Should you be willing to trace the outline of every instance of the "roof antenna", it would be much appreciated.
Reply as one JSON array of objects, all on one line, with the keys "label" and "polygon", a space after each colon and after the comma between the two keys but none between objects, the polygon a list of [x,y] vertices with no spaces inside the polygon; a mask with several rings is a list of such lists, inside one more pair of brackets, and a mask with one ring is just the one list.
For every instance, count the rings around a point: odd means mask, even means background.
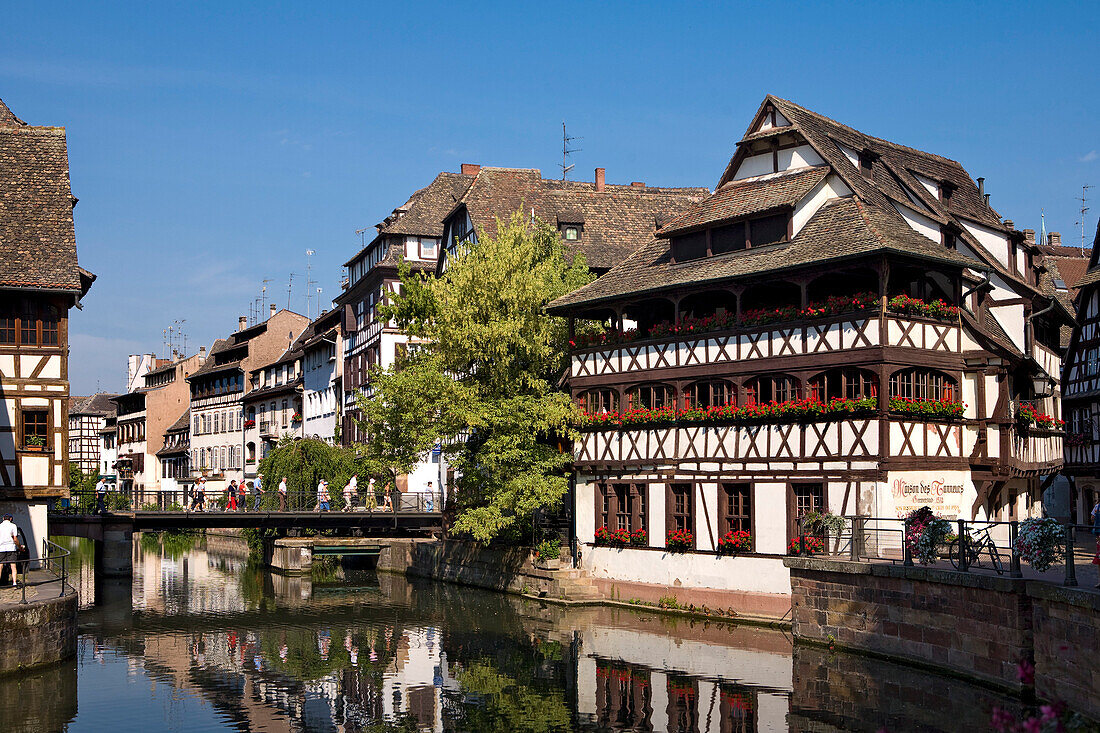
[{"label": "roof antenna", "polygon": [[569,157],[572,153],[581,151],[582,149],[569,147],[569,143],[575,140],[584,139],[580,137],[567,136],[566,125],[564,121],[562,123],[562,134],[563,146],[562,153],[563,157],[560,166],[562,170],[562,181],[566,180],[568,172],[574,168],[575,164],[569,162]]},{"label": "roof antenna", "polygon": [[1083,256],[1085,255],[1086,239],[1085,221],[1086,213],[1091,208],[1086,206],[1087,199],[1086,195],[1088,189],[1092,187],[1088,184],[1082,185],[1082,192],[1079,198],[1081,205],[1080,212],[1081,218],[1077,223],[1080,227],[1081,233],[1080,248]]},{"label": "roof antenna", "polygon": [[288,302],[287,309],[290,310],[291,304],[292,285],[293,279],[295,273],[291,272],[289,276],[288,285]]}]

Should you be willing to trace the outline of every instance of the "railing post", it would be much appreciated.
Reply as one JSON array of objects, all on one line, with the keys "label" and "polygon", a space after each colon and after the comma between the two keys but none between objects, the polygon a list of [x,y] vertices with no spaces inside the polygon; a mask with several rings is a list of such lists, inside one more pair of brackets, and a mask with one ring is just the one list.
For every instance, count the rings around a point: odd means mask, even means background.
[{"label": "railing post", "polygon": [[1069,587],[1075,587],[1079,585],[1076,576],[1074,552],[1075,554],[1075,525],[1071,524],[1067,524],[1065,533],[1066,539],[1066,557],[1064,586]]},{"label": "railing post", "polygon": [[1022,578],[1022,572],[1019,553],[1017,552],[1016,545],[1018,537],[1019,523],[1017,520],[1011,520],[1009,528],[1009,537],[1011,557],[1010,566],[1010,577],[1017,578]]},{"label": "railing post", "polygon": [[850,543],[850,559],[854,561],[859,559],[860,553],[862,548],[863,530],[863,517],[852,517],[852,533]]},{"label": "railing post", "polygon": [[23,564],[23,580],[21,586],[21,604],[27,604],[26,595],[26,560]]},{"label": "railing post", "polygon": [[965,520],[959,519],[958,524],[959,529],[958,534],[959,560],[958,565],[961,572],[968,572],[969,568],[968,545],[968,538],[966,532],[966,524]]},{"label": "railing post", "polygon": [[807,554],[805,544],[804,517],[797,517],[798,527],[799,545],[798,552],[799,556]]},{"label": "railing post", "polygon": [[912,567],[914,564],[909,539],[909,519],[903,519],[903,565],[907,567]]},{"label": "railing post", "polygon": [[63,596],[65,592],[65,588],[67,580],[66,558],[67,557],[63,555],[61,559],[62,568],[61,579],[61,590],[59,596]]}]

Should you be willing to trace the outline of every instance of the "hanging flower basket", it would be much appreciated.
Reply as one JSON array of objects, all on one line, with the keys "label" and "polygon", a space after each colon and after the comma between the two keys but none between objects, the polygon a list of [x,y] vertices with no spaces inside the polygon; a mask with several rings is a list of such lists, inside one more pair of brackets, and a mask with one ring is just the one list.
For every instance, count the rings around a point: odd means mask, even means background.
[{"label": "hanging flower basket", "polygon": [[1056,563],[1065,562],[1065,529],[1053,518],[1031,518],[1020,522],[1019,533],[1015,542],[1015,549],[1021,560],[1026,562],[1039,572],[1045,571]]},{"label": "hanging flower basket", "polygon": [[942,548],[948,545],[952,528],[951,524],[946,520],[936,517],[930,507],[925,506],[913,511],[905,519],[905,540],[913,559],[923,564],[929,564],[939,559]]}]

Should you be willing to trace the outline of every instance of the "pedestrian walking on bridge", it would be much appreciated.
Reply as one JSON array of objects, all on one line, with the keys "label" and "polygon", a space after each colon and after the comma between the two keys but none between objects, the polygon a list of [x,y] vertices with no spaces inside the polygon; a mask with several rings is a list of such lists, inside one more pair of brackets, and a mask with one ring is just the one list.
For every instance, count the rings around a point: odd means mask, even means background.
[{"label": "pedestrian walking on bridge", "polygon": [[330,499],[328,491],[328,481],[321,479],[317,487],[317,499],[318,501],[317,510],[321,512],[325,512],[330,510]]},{"label": "pedestrian walking on bridge", "polygon": [[279,499],[279,510],[285,513],[288,509],[287,486],[287,478],[284,476],[278,486],[277,491]]}]

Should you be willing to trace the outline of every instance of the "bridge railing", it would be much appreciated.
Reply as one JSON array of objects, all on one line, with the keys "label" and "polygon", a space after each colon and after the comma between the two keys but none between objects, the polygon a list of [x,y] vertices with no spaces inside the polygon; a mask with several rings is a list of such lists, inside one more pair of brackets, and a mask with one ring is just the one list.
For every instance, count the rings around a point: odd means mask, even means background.
[{"label": "bridge railing", "polygon": [[[145,511],[189,513],[193,511],[219,512],[232,511],[283,512],[282,502],[275,487],[266,488],[262,494],[247,492],[242,501],[239,492],[231,502],[227,491],[206,489],[204,502],[198,503],[193,487],[163,491],[137,489],[129,491],[109,490],[102,504],[93,490],[73,490],[69,499],[57,501],[52,508],[53,513],[67,515],[88,515],[114,511]],[[363,487],[346,502],[342,491],[332,490],[329,502],[329,511],[413,513],[440,512],[443,504],[441,492],[367,492]],[[285,512],[307,512],[320,511],[316,491],[287,491]]]}]

